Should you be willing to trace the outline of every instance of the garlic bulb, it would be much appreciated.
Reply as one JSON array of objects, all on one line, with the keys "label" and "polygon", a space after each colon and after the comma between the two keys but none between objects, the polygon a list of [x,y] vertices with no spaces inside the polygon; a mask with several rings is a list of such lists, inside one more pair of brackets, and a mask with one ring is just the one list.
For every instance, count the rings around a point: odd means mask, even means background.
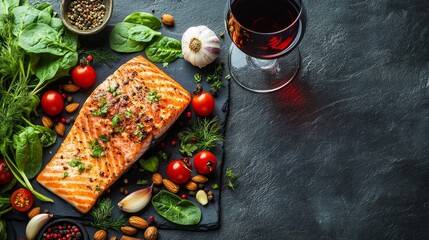
[{"label": "garlic bulb", "polygon": [[182,53],[185,60],[189,62],[193,65],[201,68],[204,67],[215,60],[219,56],[220,50],[220,43],[219,39],[213,31],[206,26],[197,26],[195,27],[191,27],[186,30],[182,36],[181,45],[182,43]]}]

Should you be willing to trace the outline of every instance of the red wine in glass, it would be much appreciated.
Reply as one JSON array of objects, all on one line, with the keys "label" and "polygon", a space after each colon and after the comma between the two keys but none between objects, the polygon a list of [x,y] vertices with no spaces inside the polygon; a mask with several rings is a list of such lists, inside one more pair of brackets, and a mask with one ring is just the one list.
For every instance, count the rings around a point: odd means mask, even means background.
[{"label": "red wine in glass", "polygon": [[277,58],[291,51],[299,42],[304,32],[303,21],[305,20],[300,16],[301,12],[299,7],[294,0],[230,0],[231,4],[227,16],[227,25],[228,31],[232,40],[237,47],[241,49],[244,53],[257,58],[266,59],[272,59]]}]

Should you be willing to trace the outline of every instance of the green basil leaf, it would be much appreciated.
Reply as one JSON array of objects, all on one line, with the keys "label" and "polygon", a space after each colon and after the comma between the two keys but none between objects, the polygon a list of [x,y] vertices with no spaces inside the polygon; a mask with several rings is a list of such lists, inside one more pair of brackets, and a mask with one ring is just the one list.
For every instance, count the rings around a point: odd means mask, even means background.
[{"label": "green basil leaf", "polygon": [[15,151],[15,159],[17,167],[26,174],[26,176],[30,179],[34,178],[42,167],[42,159],[43,151],[39,136],[37,132],[33,127],[29,126],[20,131],[19,133],[14,135],[13,140]]},{"label": "green basil leaf", "polygon": [[165,36],[160,39],[152,43],[146,47],[145,52],[148,58],[153,62],[166,63],[172,62],[178,58],[182,57],[181,44],[182,43],[178,40],[173,38],[167,37],[165,37]]},{"label": "green basil leaf", "polygon": [[149,13],[141,12],[136,12],[129,15],[125,18],[123,22],[125,22],[143,25],[148,27],[154,30],[157,30],[161,28],[162,24],[160,20],[155,16]]},{"label": "green basil leaf", "polygon": [[186,199],[182,199],[178,196],[172,193],[165,190],[162,190],[152,198],[152,203],[157,213],[168,220],[174,223],[181,225],[194,225],[199,223],[201,219],[201,211],[199,207],[194,203]]},{"label": "green basil leaf", "polygon": [[156,36],[161,36],[161,33],[153,30],[151,28],[141,25],[137,25],[137,26],[130,28],[128,33],[130,39],[140,42],[150,42]]},{"label": "green basil leaf", "polygon": [[158,155],[155,155],[151,156],[147,159],[140,159],[139,162],[143,169],[153,173],[158,171],[159,165],[159,160],[157,156]]},{"label": "green basil leaf", "polygon": [[139,42],[129,38],[129,29],[138,25],[136,24],[126,22],[122,22],[118,24],[112,29],[112,30],[109,36],[109,44],[112,50],[123,53],[129,53],[142,51],[145,47],[147,43],[141,42]]}]

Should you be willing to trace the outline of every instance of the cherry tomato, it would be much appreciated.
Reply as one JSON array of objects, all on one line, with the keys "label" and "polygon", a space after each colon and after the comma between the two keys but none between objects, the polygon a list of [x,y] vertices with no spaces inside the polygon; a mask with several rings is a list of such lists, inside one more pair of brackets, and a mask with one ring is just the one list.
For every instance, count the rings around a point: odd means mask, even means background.
[{"label": "cherry tomato", "polygon": [[29,210],[32,206],[34,202],[34,198],[31,192],[28,190],[24,188],[20,188],[13,192],[13,193],[10,200],[13,208],[20,212],[25,212]]},{"label": "cherry tomato", "polygon": [[195,155],[193,163],[196,170],[201,174],[209,174],[215,171],[217,164],[217,160],[216,156],[212,153],[208,151],[200,151]]},{"label": "cherry tomato", "polygon": [[80,87],[84,88],[88,88],[94,85],[94,84],[96,80],[96,73],[93,67],[87,65],[87,61],[81,61],[81,64],[76,66],[72,69],[71,76],[72,79],[74,83]]},{"label": "cherry tomato", "polygon": [[9,168],[5,160],[4,159],[0,159],[0,185],[4,185],[9,183],[12,179],[13,177],[12,173]]},{"label": "cherry tomato", "polygon": [[172,160],[168,165],[166,169],[166,172],[170,180],[177,184],[181,184],[185,183],[190,179],[192,171],[190,170],[182,160]]},{"label": "cherry tomato", "polygon": [[192,106],[194,110],[198,115],[203,116],[208,116],[212,114],[214,110],[215,106],[215,102],[214,98],[210,93],[203,91],[194,96],[192,99]]},{"label": "cherry tomato", "polygon": [[93,60],[93,56],[91,55],[89,55],[86,57],[88,61],[92,61]]},{"label": "cherry tomato", "polygon": [[64,101],[61,95],[61,94],[56,91],[52,90],[47,90],[43,95],[41,99],[41,105],[43,110],[47,115],[52,116],[58,115],[62,110],[64,106]]}]

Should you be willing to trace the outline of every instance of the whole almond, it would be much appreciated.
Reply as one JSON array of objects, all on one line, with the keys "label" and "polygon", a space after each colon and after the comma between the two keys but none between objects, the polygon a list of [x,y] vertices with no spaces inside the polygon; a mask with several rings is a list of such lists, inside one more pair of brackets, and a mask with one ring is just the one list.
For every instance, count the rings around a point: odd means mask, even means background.
[{"label": "whole almond", "polygon": [[101,229],[99,230],[94,233],[94,238],[92,239],[97,240],[106,240],[107,238],[107,232],[104,230]]},{"label": "whole almond", "polygon": [[67,92],[71,92],[70,93],[78,91],[80,88],[80,87],[74,84],[64,84],[63,86],[63,90]]},{"label": "whole almond", "polygon": [[109,239],[112,240],[117,240],[117,237],[115,236],[113,236]]},{"label": "whole almond", "polygon": [[143,239],[128,236],[124,235],[121,237],[121,240],[141,240]]},{"label": "whole almond", "polygon": [[64,136],[65,132],[65,126],[62,122],[58,122],[55,126],[55,131],[58,135],[63,136]]},{"label": "whole almond", "polygon": [[193,177],[192,176],[192,181],[194,181],[196,183],[205,183],[209,180],[208,179],[206,176],[202,175],[197,175]]},{"label": "whole almond", "polygon": [[129,226],[125,226],[121,227],[121,232],[126,235],[130,236],[135,234],[137,233],[137,229],[133,227]]},{"label": "whole almond", "polygon": [[163,183],[163,179],[161,174],[157,173],[153,173],[151,177],[152,180],[155,185],[161,185]]},{"label": "whole almond", "polygon": [[69,104],[65,107],[65,111],[68,113],[72,113],[78,109],[79,105],[79,103],[71,103]]},{"label": "whole almond", "polygon": [[192,181],[188,181],[185,185],[185,188],[190,191],[194,191],[198,189],[198,187],[197,183],[196,183]]},{"label": "whole almond", "polygon": [[53,126],[53,122],[51,118],[47,116],[43,116],[42,118],[42,122],[43,126],[50,128],[54,127]]},{"label": "whole almond", "polygon": [[147,228],[144,233],[144,240],[156,240],[158,237],[158,229],[156,227],[152,226],[151,226]]},{"label": "whole almond", "polygon": [[146,229],[148,226],[148,224],[146,220],[140,217],[136,216],[131,216],[129,219],[129,221],[130,225],[136,228],[141,229]]},{"label": "whole almond", "polygon": [[27,214],[27,215],[30,219],[37,215],[41,212],[41,208],[39,207],[35,207],[31,209]]},{"label": "whole almond", "polygon": [[162,180],[165,187],[168,191],[175,193],[179,192],[180,188],[179,185],[178,185],[171,181],[167,179],[164,179]]},{"label": "whole almond", "polygon": [[169,27],[174,25],[174,17],[172,15],[168,14],[163,14],[161,18],[161,20],[164,25]]}]

